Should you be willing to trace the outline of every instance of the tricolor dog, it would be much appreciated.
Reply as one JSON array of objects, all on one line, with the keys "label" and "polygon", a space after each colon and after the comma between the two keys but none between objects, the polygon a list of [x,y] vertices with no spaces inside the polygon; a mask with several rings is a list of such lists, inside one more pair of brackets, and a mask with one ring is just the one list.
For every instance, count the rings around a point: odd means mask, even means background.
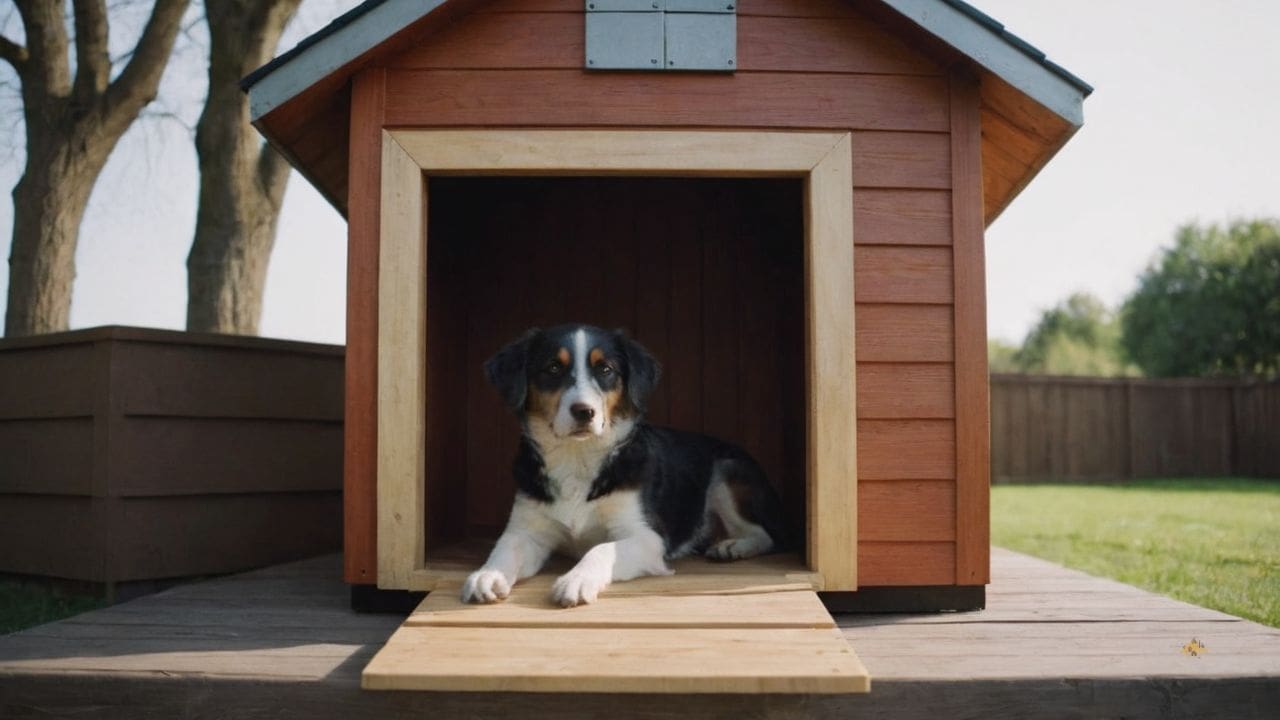
[{"label": "tricolor dog", "polygon": [[645,424],[646,403],[660,377],[660,367],[646,349],[620,332],[582,325],[568,325],[528,332],[485,363],[485,372],[522,423],[523,434],[513,469],[518,490],[508,523],[485,564],[467,578],[461,593],[465,602],[488,603],[506,598],[515,582],[536,574],[554,551],[579,558],[575,566],[553,583],[553,601],[565,607],[593,602],[608,584],[648,575],[672,575],[667,561],[698,553],[719,561],[748,558],[775,550],[786,537],[780,503],[759,465],[742,449],[712,437]]}]

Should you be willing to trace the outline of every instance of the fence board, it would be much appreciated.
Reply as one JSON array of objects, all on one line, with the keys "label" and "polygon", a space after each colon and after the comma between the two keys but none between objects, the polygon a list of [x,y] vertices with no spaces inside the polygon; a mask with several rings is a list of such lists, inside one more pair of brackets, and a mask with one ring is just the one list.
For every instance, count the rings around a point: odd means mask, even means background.
[{"label": "fence board", "polygon": [[1236,474],[1258,477],[1280,477],[1280,382],[1243,385],[1234,389],[1234,419],[1236,431],[1236,440],[1234,461]]},{"label": "fence board", "polygon": [[1248,381],[1205,379],[1119,379],[997,375],[991,378],[992,482],[1093,481],[1105,482],[1130,478],[1181,476],[1226,476],[1280,477],[1280,382],[1262,383]]}]

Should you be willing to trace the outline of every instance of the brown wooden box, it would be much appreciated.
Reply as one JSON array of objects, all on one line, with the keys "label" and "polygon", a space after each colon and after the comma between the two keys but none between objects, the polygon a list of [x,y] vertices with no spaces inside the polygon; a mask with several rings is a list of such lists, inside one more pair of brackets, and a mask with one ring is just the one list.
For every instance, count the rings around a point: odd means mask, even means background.
[{"label": "brown wooden box", "polygon": [[42,336],[0,340],[0,571],[57,577],[108,584],[235,571],[332,551],[340,546],[341,506],[343,349],[328,345],[119,327],[104,327]]},{"label": "brown wooden box", "polygon": [[805,562],[820,589],[979,588],[988,581],[988,417],[983,230],[1080,125],[1079,106],[1089,89],[962,4],[821,0],[750,0],[737,4],[737,65],[734,73],[596,73],[583,66],[584,3],[572,0],[427,3],[400,25],[390,20],[397,3],[365,7],[248,79],[256,124],[349,219],[345,575],[350,583],[422,590],[475,559],[458,548],[500,526],[512,494],[508,472],[515,428],[479,375],[480,360],[528,324],[583,321],[627,327],[668,365],[654,420],[731,437],[762,458],[808,535]]}]

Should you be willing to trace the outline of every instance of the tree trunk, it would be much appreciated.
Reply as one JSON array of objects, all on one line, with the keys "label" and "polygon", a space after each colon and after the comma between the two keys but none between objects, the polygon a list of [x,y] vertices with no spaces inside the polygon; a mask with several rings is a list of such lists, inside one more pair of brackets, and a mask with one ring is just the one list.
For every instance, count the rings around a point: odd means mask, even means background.
[{"label": "tree trunk", "polygon": [[5,324],[5,335],[10,337],[48,333],[67,330],[75,269],[74,261],[80,224],[94,183],[102,167],[86,168],[81,161],[70,167],[30,163],[13,191],[14,215]]},{"label": "tree trunk", "polygon": [[140,112],[154,98],[189,0],[157,0],[129,60],[115,80],[109,80],[111,66],[107,49],[108,29],[107,8],[104,0],[78,0],[74,6],[76,68],[72,77],[64,4],[45,0],[18,0],[14,3],[23,21],[26,46],[0,36],[0,58],[12,64],[21,82],[27,147],[25,172],[13,191],[14,219],[5,323],[6,337],[61,331],[68,328],[79,228],[93,187],[115,145]]},{"label": "tree trunk", "polygon": [[197,127],[196,145],[201,176],[195,236],[188,260],[188,330],[236,334],[256,334],[261,313],[264,284],[289,168],[283,158],[263,142],[250,123],[247,97],[238,88],[238,79],[268,60],[300,0],[235,0],[207,17],[210,33],[209,94]]}]

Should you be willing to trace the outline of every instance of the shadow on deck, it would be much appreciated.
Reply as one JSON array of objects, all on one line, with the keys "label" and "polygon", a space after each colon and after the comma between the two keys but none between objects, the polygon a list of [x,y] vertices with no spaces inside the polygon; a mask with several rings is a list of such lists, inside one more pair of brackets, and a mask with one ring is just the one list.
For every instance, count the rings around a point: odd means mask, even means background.
[{"label": "shadow on deck", "polygon": [[[92,717],[383,718],[404,715],[442,717],[516,714],[528,718],[594,715],[660,717],[694,716],[927,718],[978,717],[1041,718],[1269,717],[1280,704],[1280,631],[997,548],[992,555],[993,584],[988,588],[988,609],[979,612],[924,615],[836,615],[837,621],[874,677],[871,694],[858,696],[590,695],[368,692],[359,689],[359,672],[400,622],[400,617],[351,613],[338,556],[328,556],[182,587],[0,638],[0,718]],[[1186,651],[1193,640],[1204,648],[1194,655]]]}]

